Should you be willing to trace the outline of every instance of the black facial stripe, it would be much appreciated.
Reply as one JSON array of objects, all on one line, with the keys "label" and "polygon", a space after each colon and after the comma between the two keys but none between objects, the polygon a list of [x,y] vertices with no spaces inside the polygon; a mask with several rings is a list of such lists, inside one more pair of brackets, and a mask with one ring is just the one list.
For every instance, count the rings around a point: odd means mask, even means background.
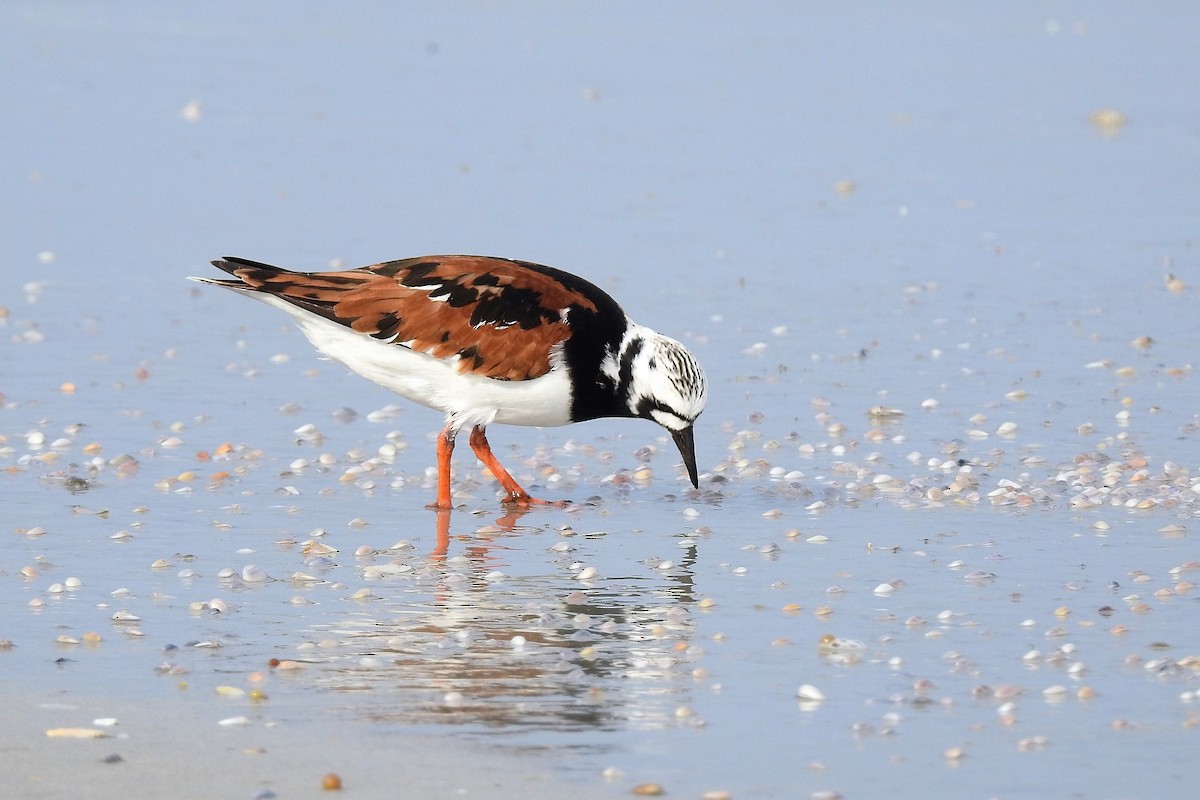
[{"label": "black facial stripe", "polygon": [[651,418],[651,412],[658,411],[673,416],[682,421],[686,422],[682,416],[676,411],[668,406],[654,399],[644,397],[639,399],[636,408],[637,416],[643,418]]},{"label": "black facial stripe", "polygon": [[625,351],[621,355],[618,373],[618,396],[626,396],[633,379],[632,377],[633,363],[637,355],[641,352],[644,342],[640,336],[631,340]]}]

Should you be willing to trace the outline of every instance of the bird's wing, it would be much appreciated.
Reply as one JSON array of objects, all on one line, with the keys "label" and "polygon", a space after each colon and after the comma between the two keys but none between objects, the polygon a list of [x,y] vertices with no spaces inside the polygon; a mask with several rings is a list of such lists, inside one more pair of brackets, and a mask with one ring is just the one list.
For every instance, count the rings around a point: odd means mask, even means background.
[{"label": "bird's wing", "polygon": [[301,273],[229,256],[212,264],[239,279],[210,282],[243,290],[268,293],[360,333],[439,358],[458,359],[458,370],[501,380],[530,380],[548,373],[552,366],[552,353],[572,334],[567,321],[569,309],[596,311],[592,284],[549,267],[494,257],[453,255],[413,258],[344,271]]}]

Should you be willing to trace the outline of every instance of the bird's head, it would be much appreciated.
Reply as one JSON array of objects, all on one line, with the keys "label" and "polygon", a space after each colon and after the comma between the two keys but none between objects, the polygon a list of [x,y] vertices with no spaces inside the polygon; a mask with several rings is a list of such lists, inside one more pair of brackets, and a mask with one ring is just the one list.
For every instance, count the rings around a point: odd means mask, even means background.
[{"label": "bird's head", "polygon": [[626,401],[631,415],[654,421],[668,430],[679,449],[693,486],[698,486],[697,470],[692,425],[705,408],[707,397],[706,379],[703,370],[693,355],[681,344],[675,340],[644,328],[644,334],[628,340],[621,360],[629,365]]}]

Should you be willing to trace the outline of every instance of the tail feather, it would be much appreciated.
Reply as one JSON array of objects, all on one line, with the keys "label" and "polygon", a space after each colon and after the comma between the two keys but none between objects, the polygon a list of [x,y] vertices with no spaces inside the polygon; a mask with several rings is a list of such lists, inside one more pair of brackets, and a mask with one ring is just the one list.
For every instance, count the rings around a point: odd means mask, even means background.
[{"label": "tail feather", "polygon": [[238,257],[225,256],[210,263],[214,266],[229,274],[236,275],[237,270],[248,269],[270,273],[278,273],[291,274],[291,270],[286,269],[251,260]]},{"label": "tail feather", "polygon": [[207,277],[189,276],[188,279],[202,283],[240,290],[253,290],[259,287],[246,280],[244,275],[237,274],[242,270],[248,270],[260,277],[283,274],[296,274],[290,270],[238,257],[225,256],[220,259],[212,261],[212,265],[225,272],[234,276],[234,279],[224,279]]},{"label": "tail feather", "polygon": [[233,276],[232,279],[197,277],[189,278],[199,282],[231,289],[250,296],[265,300],[271,298],[285,301],[290,305],[340,324],[349,324],[333,311],[339,300],[338,296],[320,297],[314,292],[313,283],[322,284],[359,283],[362,279],[350,281],[333,273],[303,273],[243,258],[225,256],[211,262],[215,267]]}]

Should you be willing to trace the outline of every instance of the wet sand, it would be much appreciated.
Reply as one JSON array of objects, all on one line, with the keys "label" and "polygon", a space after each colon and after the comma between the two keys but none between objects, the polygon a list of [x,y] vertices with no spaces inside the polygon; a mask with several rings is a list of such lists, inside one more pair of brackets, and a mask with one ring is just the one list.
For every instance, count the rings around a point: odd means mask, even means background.
[{"label": "wet sand", "polygon": [[[0,749],[27,797],[313,797],[334,771],[348,796],[622,796],[651,781],[675,797],[1160,796],[1185,793],[1200,717],[1195,531],[1200,510],[1200,382],[1196,374],[1195,114],[1189,77],[1199,70],[1191,6],[1010,4],[992,9],[861,7],[816,11],[792,4],[713,5],[532,8],[470,4],[400,12],[381,2],[350,16],[311,4],[278,10],[7,3],[0,11],[0,50],[12,124],[1,152],[6,250],[0,277],[0,622],[6,715]],[[527,258],[580,273],[615,295],[636,320],[683,340],[707,368],[713,399],[695,432],[702,488],[690,490],[670,442],[652,424],[612,420],[558,429],[494,428],[490,440],[521,482],[576,506],[505,515],[491,479],[462,452],[445,554],[428,503],[438,418],[315,358],[304,338],[270,309],[184,281],[225,252],[311,270],[445,251]],[[119,720],[97,741],[46,737],[46,730]]]}]

